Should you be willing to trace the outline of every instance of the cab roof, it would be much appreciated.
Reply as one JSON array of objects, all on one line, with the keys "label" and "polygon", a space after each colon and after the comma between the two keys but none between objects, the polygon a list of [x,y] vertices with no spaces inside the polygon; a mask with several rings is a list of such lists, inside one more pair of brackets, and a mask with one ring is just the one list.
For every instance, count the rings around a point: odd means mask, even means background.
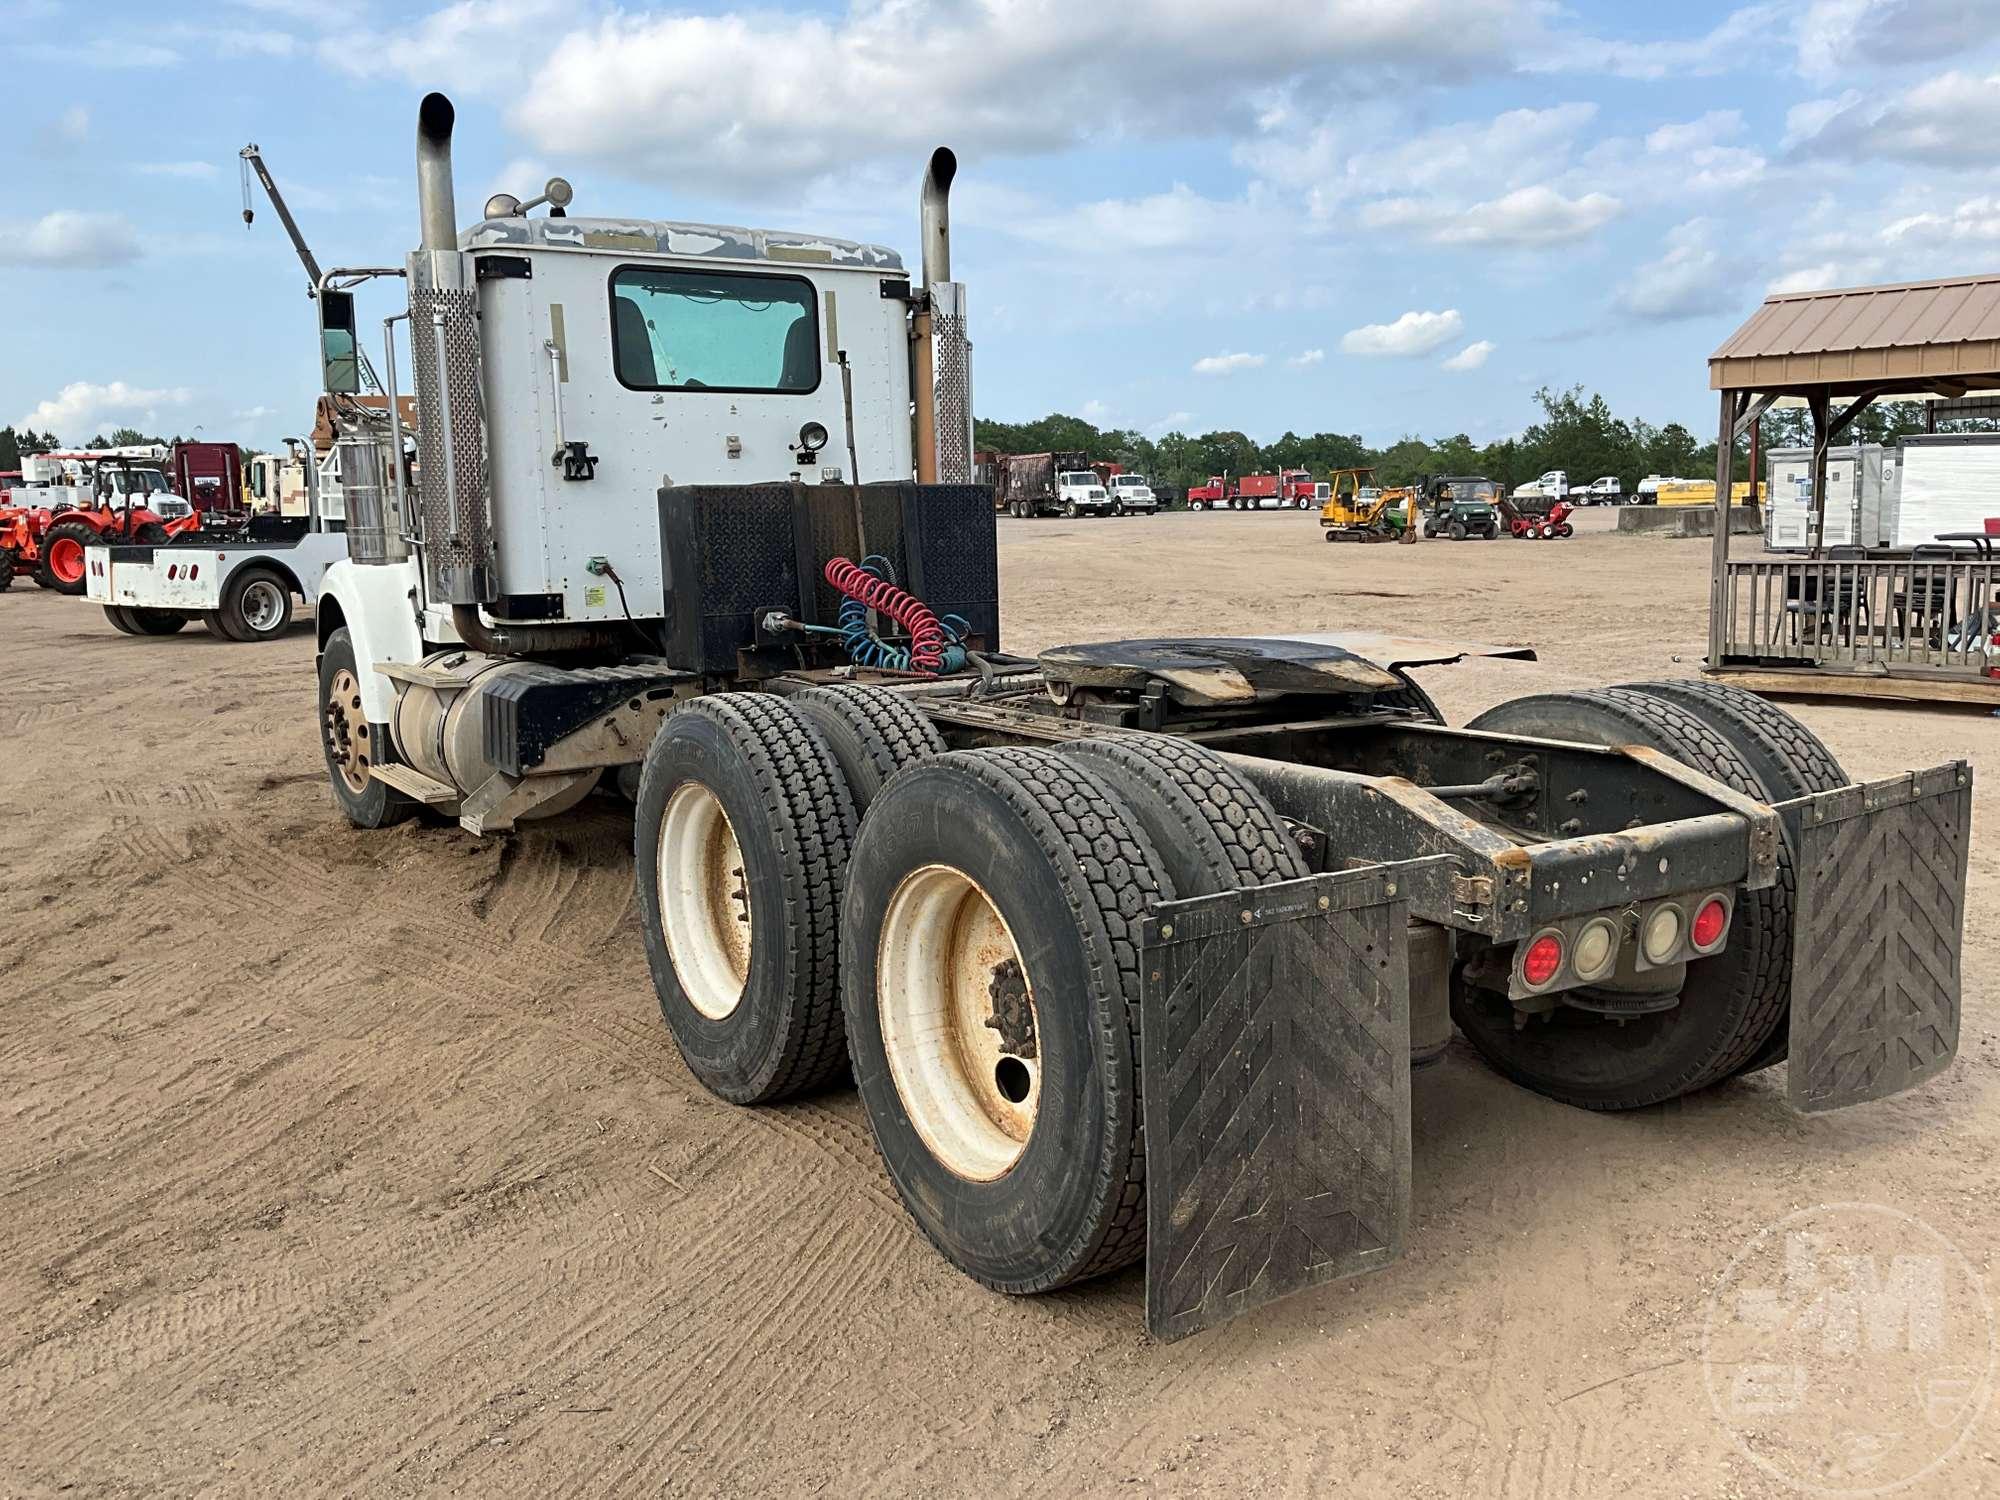
[{"label": "cab roof", "polygon": [[553,250],[635,254],[803,265],[820,265],[876,271],[901,271],[904,265],[898,252],[888,247],[802,233],[669,221],[542,216],[487,219],[461,232],[460,250],[506,247],[533,247]]}]

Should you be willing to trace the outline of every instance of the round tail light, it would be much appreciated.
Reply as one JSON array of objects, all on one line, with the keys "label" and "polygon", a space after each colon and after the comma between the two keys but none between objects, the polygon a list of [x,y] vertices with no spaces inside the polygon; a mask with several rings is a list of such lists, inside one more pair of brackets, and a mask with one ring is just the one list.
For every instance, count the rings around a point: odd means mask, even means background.
[{"label": "round tail light", "polygon": [[1690,927],[1690,940],[1697,951],[1708,952],[1717,947],[1723,939],[1727,929],[1729,912],[1726,904],[1720,897],[1710,896],[1698,909]]},{"label": "round tail light", "polygon": [[1571,958],[1572,968],[1578,978],[1588,982],[1606,977],[1616,966],[1620,944],[1620,934],[1616,923],[1600,916],[1586,924],[1576,938]]},{"label": "round tail light", "polygon": [[1659,965],[1669,962],[1680,947],[1683,929],[1683,914],[1679,907],[1667,903],[1657,908],[1647,917],[1642,932],[1641,945],[1648,962]]},{"label": "round tail light", "polygon": [[1528,946],[1522,958],[1522,975],[1527,984],[1533,987],[1540,987],[1547,984],[1555,978],[1561,967],[1563,956],[1563,949],[1560,937],[1553,933],[1544,933],[1535,938]]}]

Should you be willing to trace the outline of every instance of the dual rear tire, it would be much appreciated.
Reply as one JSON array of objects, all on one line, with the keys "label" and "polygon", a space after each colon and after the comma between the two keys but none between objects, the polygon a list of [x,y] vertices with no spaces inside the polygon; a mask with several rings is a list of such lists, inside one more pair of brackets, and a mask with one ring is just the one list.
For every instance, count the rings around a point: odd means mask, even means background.
[{"label": "dual rear tire", "polygon": [[646,757],[634,829],[638,887],[648,958],[665,1020],[698,1082],[732,1103],[764,1103],[829,1083],[850,1065],[886,1169],[916,1222],[954,1264],[988,1286],[1014,1293],[1042,1291],[1130,1264],[1144,1253],[1144,1159],[1138,1091],[1139,925],[1154,902],[1305,875],[1305,863],[1270,805],[1217,757],[1189,744],[1133,734],[1050,749],[946,751],[934,727],[905,700],[876,688],[813,689],[787,700],[742,694],[695,700],[672,715]]}]

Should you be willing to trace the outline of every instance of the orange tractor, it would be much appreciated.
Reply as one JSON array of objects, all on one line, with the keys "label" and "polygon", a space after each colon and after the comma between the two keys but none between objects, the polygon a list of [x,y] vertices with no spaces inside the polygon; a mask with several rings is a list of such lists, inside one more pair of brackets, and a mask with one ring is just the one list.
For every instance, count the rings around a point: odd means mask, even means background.
[{"label": "orange tractor", "polygon": [[[53,504],[0,508],[1,589],[23,568],[30,569],[38,585],[73,596],[85,592],[86,548],[103,544],[169,545],[180,534],[201,529],[203,517],[171,492],[159,466],[113,452],[85,450],[37,456],[53,464],[72,459],[78,468],[73,477],[84,481],[10,492],[40,500],[61,496]],[[155,496],[162,508],[184,509],[186,513],[170,519],[152,508]]]}]

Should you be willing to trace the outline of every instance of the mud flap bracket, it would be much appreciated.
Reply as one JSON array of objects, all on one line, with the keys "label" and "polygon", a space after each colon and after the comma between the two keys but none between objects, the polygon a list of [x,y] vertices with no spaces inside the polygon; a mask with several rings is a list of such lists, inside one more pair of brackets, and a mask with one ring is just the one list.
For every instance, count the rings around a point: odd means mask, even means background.
[{"label": "mud flap bracket", "polygon": [[1148,1187],[1147,1322],[1155,1338],[1175,1340],[1301,1289],[1388,1266],[1402,1255],[1410,1202],[1410,1036],[1406,890],[1412,872],[1449,861],[1439,858],[1375,866],[1160,905],[1142,929],[1142,1094]]},{"label": "mud flap bracket", "polygon": [[1961,761],[1905,775],[1821,793],[1780,804],[1795,853],[1797,888],[1788,1056],[1789,1101],[1800,1111],[1819,1112],[1884,1097],[1913,1087],[1945,1067],[1958,1049],[1961,996],[1961,948],[1969,849],[1972,767]]}]

